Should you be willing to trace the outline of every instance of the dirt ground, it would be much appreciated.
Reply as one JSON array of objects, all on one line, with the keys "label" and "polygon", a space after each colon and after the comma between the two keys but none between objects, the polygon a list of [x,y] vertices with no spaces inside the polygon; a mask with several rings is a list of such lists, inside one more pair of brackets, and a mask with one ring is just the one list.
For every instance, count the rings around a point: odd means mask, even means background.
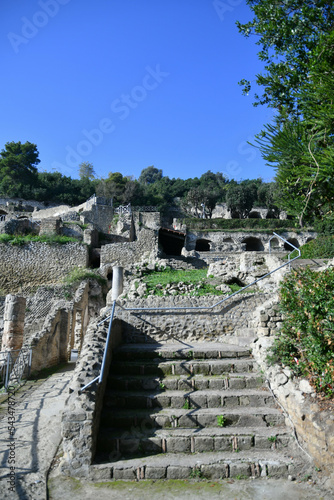
[{"label": "dirt ground", "polygon": [[235,500],[329,500],[333,499],[333,494],[325,491],[312,481],[305,480],[300,482],[277,479],[262,479],[211,481],[186,481],[177,480],[128,482],[122,481],[96,483],[58,476],[50,478],[48,484],[49,500],[90,500],[95,497],[101,500],[191,500],[195,499],[202,500],[220,500],[224,499]]}]

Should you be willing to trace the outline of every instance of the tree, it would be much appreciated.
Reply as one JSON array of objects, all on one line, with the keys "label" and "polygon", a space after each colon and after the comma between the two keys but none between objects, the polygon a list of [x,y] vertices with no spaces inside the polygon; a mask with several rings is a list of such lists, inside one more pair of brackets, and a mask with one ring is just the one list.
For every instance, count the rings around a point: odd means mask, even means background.
[{"label": "tree", "polygon": [[[320,0],[277,0],[273,2],[269,0],[245,0],[255,15],[253,20],[245,24],[237,23],[240,32],[245,36],[255,35],[259,37],[256,43],[262,47],[258,55],[260,60],[265,63],[265,73],[256,75],[256,83],[263,88],[263,93],[260,97],[256,93],[254,105],[265,104],[276,109],[280,112],[284,111],[295,116],[300,115],[299,98],[300,86],[307,82],[310,71],[310,56],[316,48],[324,34],[330,33],[334,26],[334,6],[332,1]],[[238,83],[244,86],[244,93],[248,94],[251,89],[251,82],[245,79]]]},{"label": "tree", "polygon": [[40,162],[38,157],[39,153],[36,145],[27,141],[23,144],[20,142],[7,142],[4,149],[0,152],[0,192],[4,195],[26,197],[31,195],[32,188],[37,180],[37,166]]},{"label": "tree", "polygon": [[334,84],[334,32],[321,39],[318,46],[310,57],[311,67],[308,82],[301,86],[299,93],[299,106],[302,112],[302,117],[282,119],[282,115],[274,124],[267,125],[256,141],[264,158],[277,170],[276,178],[281,192],[280,201],[281,207],[286,209],[299,218],[299,223],[303,226],[304,220],[311,221],[314,217],[321,218],[327,214],[332,214],[334,209],[334,187],[332,181],[334,174],[334,113],[333,106]]},{"label": "tree", "polygon": [[162,178],[162,170],[157,169],[153,166],[150,166],[144,169],[143,169],[138,180],[140,181],[138,182],[145,185],[149,185],[154,183],[158,181]]},{"label": "tree", "polygon": [[79,164],[79,175],[80,179],[82,179],[86,178],[90,180],[94,179],[95,175],[93,164],[89,162],[83,162]]},{"label": "tree", "polygon": [[227,191],[226,197],[227,207],[232,213],[238,213],[240,218],[247,218],[250,212],[253,207],[254,201],[254,190],[251,185],[243,184],[237,184],[229,187]]}]

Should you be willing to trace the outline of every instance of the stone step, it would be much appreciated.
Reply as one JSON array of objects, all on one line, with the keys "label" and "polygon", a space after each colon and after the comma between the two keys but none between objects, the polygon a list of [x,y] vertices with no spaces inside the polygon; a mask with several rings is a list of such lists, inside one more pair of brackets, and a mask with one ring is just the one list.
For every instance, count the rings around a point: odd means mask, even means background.
[{"label": "stone step", "polygon": [[103,409],[101,417],[101,427],[107,427],[128,428],[130,432],[134,432],[138,428],[142,430],[151,430],[155,428],[186,428],[225,427],[232,426],[254,428],[280,425],[284,425],[285,420],[282,412],[278,409],[269,406],[265,407],[247,407],[239,406],[235,408],[207,408],[185,409],[163,409],[157,412],[146,409],[127,410],[111,409]]},{"label": "stone step", "polygon": [[298,459],[294,459],[290,453],[278,452],[269,450],[247,451],[232,454],[228,452],[182,454],[167,454],[155,455],[148,457],[117,461],[113,459],[105,463],[93,465],[90,469],[90,480],[110,479],[117,480],[147,480],[204,478],[214,480],[230,478],[266,477],[277,478],[286,478],[290,475],[297,475],[303,466]]},{"label": "stone step", "polygon": [[258,390],[250,389],[244,389],[236,390],[228,389],[226,390],[217,391],[212,390],[198,391],[189,390],[185,392],[177,391],[164,391],[160,390],[149,393],[144,391],[125,392],[119,391],[110,391],[106,393],[104,406],[107,408],[130,409],[159,408],[190,409],[201,408],[220,408],[222,412],[227,408],[242,406],[259,407],[268,406],[275,407],[275,401],[269,390],[263,389]]},{"label": "stone step", "polygon": [[231,373],[235,373],[252,372],[256,370],[254,360],[250,358],[239,359],[237,358],[229,359],[215,359],[201,360],[181,361],[176,359],[172,361],[160,361],[159,359],[133,361],[119,361],[112,363],[110,373],[121,375],[152,375],[162,377],[169,375],[193,375],[198,374],[207,375],[219,375]]},{"label": "stone step", "polygon": [[250,355],[250,349],[231,344],[214,343],[174,344],[124,344],[117,349],[115,354],[118,360],[124,360],[153,359],[158,358],[167,360],[180,359],[213,359],[247,357]]},{"label": "stone step", "polygon": [[146,390],[162,389],[167,390],[205,390],[209,389],[213,390],[232,389],[256,388],[261,387],[263,383],[263,379],[261,375],[256,373],[242,373],[234,374],[232,373],[227,376],[205,376],[201,375],[187,376],[171,376],[160,378],[155,378],[151,376],[143,376],[137,375],[125,377],[118,375],[111,375],[108,379],[108,388],[125,391]]},{"label": "stone step", "polygon": [[198,453],[215,451],[217,452],[228,451],[235,453],[245,450],[282,450],[290,443],[292,437],[285,429],[259,428],[253,431],[245,428],[189,429],[182,429],[174,428],[167,430],[159,430],[153,433],[142,432],[138,431],[131,436],[126,429],[122,430],[105,429],[100,435],[98,442],[99,453],[106,453],[108,457],[120,459],[125,456],[133,456],[164,453]]}]

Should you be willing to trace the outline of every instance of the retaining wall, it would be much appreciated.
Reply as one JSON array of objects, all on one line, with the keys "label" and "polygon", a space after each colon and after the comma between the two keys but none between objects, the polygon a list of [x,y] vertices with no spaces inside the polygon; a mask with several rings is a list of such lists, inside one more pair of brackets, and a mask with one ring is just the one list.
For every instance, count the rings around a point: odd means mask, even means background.
[{"label": "retaining wall", "polygon": [[84,245],[76,243],[70,243],[62,245],[58,244],[51,245],[46,243],[33,242],[26,245],[21,246],[6,244],[0,244],[0,289],[7,293],[14,293],[28,287],[36,287],[47,284],[51,284],[59,282],[75,267],[86,267],[88,264],[88,247]]}]

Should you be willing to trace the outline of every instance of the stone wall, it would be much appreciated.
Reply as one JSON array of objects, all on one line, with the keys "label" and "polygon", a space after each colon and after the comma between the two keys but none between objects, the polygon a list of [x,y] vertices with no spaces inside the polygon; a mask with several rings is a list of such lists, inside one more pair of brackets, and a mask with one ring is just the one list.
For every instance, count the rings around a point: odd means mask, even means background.
[{"label": "stone wall", "polygon": [[[272,233],[239,231],[196,231],[192,230],[187,232],[185,246],[187,250],[195,250],[197,240],[208,240],[210,247],[210,251],[231,252],[248,250],[249,247],[259,246],[251,250],[256,250],[269,251],[269,241],[273,235]],[[313,231],[294,232],[290,231],[280,233],[283,238],[288,241],[296,241],[299,246],[303,245],[310,239],[314,239],[317,234]],[[272,251],[284,251],[284,243],[281,239],[274,237],[271,242],[270,246]]]},{"label": "stone wall", "polygon": [[[100,308],[104,304],[102,301],[102,288],[93,280],[89,280],[81,283],[76,292],[72,300],[56,300],[46,315],[43,324],[39,330],[31,334],[31,328],[25,328],[25,338],[23,346],[32,348],[32,372],[37,372],[44,368],[54,366],[62,362],[67,362],[70,356],[71,349],[76,349],[80,352],[83,340],[88,326],[89,320],[97,316]],[[29,301],[30,307],[34,305]]]},{"label": "stone wall", "polygon": [[[94,456],[106,382],[106,376],[101,384],[94,383],[81,394],[80,389],[99,376],[102,362],[108,327],[108,321],[98,326],[98,322],[94,321],[88,327],[83,348],[75,369],[70,388],[70,395],[66,402],[62,417],[63,456],[60,463],[60,470],[66,475],[89,478],[91,474],[91,466]],[[110,347],[105,366],[106,373],[108,373],[113,351],[121,342],[120,325],[116,320],[112,326]]]},{"label": "stone wall", "polygon": [[36,287],[46,284],[57,283],[75,267],[86,267],[88,263],[88,249],[85,245],[81,245],[77,243],[70,243],[63,245],[58,244],[52,245],[44,243],[33,242],[26,245],[21,246],[6,244],[0,244],[0,289],[7,293],[14,293],[28,287]]},{"label": "stone wall", "polygon": [[157,231],[146,229],[141,229],[138,235],[138,239],[135,241],[127,243],[117,243],[104,245],[101,249],[101,267],[105,265],[113,265],[125,267],[140,261],[145,257],[149,257],[150,253],[157,255],[158,251],[158,238]]},{"label": "stone wall", "polygon": [[110,224],[112,220],[114,211],[112,206],[104,205],[93,205],[90,210],[83,210],[79,209],[80,217],[81,222],[85,224],[88,223],[93,224],[95,228],[104,233],[108,233]]},{"label": "stone wall", "polygon": [[210,310],[191,311],[190,307],[207,307],[215,304],[222,300],[224,296],[205,296],[199,297],[171,296],[162,298],[154,296],[146,299],[138,299],[132,302],[119,299],[118,303],[127,308],[163,308],[167,307],[184,308],[190,308],[185,310],[151,311],[127,311],[117,307],[116,317],[122,321],[123,341],[132,343],[143,342],[175,341],[188,342],[219,342],[238,343],[238,337],[254,336],[252,315],[255,308],[268,298],[268,294],[256,293],[244,293],[236,296],[224,303]]}]

